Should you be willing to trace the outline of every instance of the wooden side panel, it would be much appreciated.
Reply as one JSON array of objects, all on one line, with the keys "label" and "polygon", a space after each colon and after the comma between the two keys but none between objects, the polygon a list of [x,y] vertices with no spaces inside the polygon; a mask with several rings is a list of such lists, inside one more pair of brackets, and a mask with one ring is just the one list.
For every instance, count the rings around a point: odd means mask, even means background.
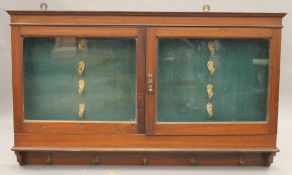
[{"label": "wooden side panel", "polygon": [[277,134],[278,116],[279,95],[279,92],[280,71],[281,43],[281,30],[278,30],[274,29],[273,32],[270,47],[271,47],[270,70],[270,75],[269,83],[270,81],[269,88],[269,105],[268,103],[269,109],[269,119],[268,119],[270,124],[269,127],[269,132],[272,133]]},{"label": "wooden side panel", "polygon": [[21,131],[22,130],[23,112],[23,64],[22,55],[23,51],[20,33],[20,27],[11,27],[11,32],[12,52],[12,79],[13,87],[12,85],[13,91],[13,102],[14,122],[14,132],[17,133]]}]

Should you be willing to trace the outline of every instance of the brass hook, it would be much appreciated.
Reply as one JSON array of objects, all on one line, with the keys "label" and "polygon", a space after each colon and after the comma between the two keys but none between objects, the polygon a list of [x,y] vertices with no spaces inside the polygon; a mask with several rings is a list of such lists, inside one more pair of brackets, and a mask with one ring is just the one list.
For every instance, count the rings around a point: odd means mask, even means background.
[{"label": "brass hook", "polygon": [[93,159],[92,162],[94,165],[100,164],[99,163],[99,156],[96,154]]},{"label": "brass hook", "polygon": [[213,90],[214,88],[212,84],[208,84],[206,87],[208,96],[208,99],[211,100],[214,94]]},{"label": "brass hook", "polygon": [[209,41],[208,44],[208,46],[210,53],[211,56],[215,56],[216,52],[216,48],[215,43],[214,41]]},{"label": "brass hook", "polygon": [[81,77],[82,76],[85,69],[85,65],[86,66],[84,61],[80,61],[78,64],[77,71],[78,69],[78,73]]},{"label": "brass hook", "polygon": [[148,157],[145,155],[144,154],[142,161],[143,161],[143,165],[147,165],[148,163]]},{"label": "brass hook", "polygon": [[47,165],[53,164],[52,163],[52,155],[50,154],[47,155],[47,160],[46,161]]},{"label": "brass hook", "polygon": [[213,117],[213,105],[210,103],[209,102],[206,106],[207,114],[208,112],[208,117],[211,118]]},{"label": "brass hook", "polygon": [[79,118],[84,118],[85,106],[82,102],[80,105],[79,103],[79,113],[78,111]]},{"label": "brass hook", "polygon": [[207,62],[207,67],[209,71],[209,73],[212,77],[214,75],[215,71],[215,69],[214,62],[210,60],[210,61]]},{"label": "brass hook", "polygon": [[78,94],[81,95],[83,94],[85,86],[85,81],[81,79],[80,81],[79,79],[78,86],[79,86],[78,90]]},{"label": "brass hook", "polygon": [[84,39],[80,39],[78,43],[78,50],[81,52],[85,51],[86,47],[86,40]]},{"label": "brass hook", "polygon": [[193,166],[198,164],[197,163],[195,156],[191,156],[190,162],[192,166],[193,164]]},{"label": "brass hook", "polygon": [[243,155],[238,155],[238,163],[240,166],[244,166],[245,165],[245,161],[244,160]]}]

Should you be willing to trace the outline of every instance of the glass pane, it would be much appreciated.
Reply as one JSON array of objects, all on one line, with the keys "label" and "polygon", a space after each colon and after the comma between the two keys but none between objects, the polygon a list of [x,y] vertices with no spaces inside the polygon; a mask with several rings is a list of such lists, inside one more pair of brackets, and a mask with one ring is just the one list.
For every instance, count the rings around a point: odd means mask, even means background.
[{"label": "glass pane", "polygon": [[158,84],[157,107],[157,120],[161,122],[171,122],[224,121],[265,121],[267,117],[267,104],[269,60],[269,41],[264,39],[218,39],[214,40],[210,39],[159,39],[158,62]]},{"label": "glass pane", "polygon": [[87,38],[61,37],[26,37],[24,40],[24,101],[25,119],[36,120],[81,120],[110,121],[135,121],[136,94],[135,69],[135,39],[109,39]]}]

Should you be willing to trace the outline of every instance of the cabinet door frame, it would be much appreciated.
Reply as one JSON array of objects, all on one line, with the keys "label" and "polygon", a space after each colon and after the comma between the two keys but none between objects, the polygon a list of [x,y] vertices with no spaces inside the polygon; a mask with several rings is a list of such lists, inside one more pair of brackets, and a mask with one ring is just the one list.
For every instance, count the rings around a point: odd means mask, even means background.
[{"label": "cabinet door frame", "polygon": [[[246,27],[242,28],[236,27],[162,27],[152,27],[147,29],[146,70],[146,75],[151,74],[153,75],[154,88],[154,92],[148,93],[146,88],[146,131],[147,135],[249,135],[276,134],[277,129],[278,107],[279,77],[280,55],[280,44],[281,32],[280,28],[256,28],[254,27],[250,28]],[[161,38],[220,38],[253,39],[269,39],[270,43],[269,75],[268,94],[268,103],[267,120],[258,122],[180,122],[157,122],[156,117],[157,105],[156,107],[157,89],[157,70],[158,48],[158,39]]]},{"label": "cabinet door frame", "polygon": [[[12,50],[12,57],[13,99],[14,121],[14,126],[15,133],[36,134],[101,134],[99,135],[108,134],[135,134],[144,132],[145,120],[145,107],[144,79],[145,69],[145,55],[144,51],[145,43],[145,31],[143,28],[133,27],[121,27],[117,26],[113,27],[109,26],[49,26],[27,26],[12,26],[12,41],[13,45]],[[25,120],[24,115],[24,94],[23,63],[23,37],[83,37],[106,38],[132,38],[136,40],[136,103],[136,120],[132,122],[124,121],[67,121],[45,120]]]}]

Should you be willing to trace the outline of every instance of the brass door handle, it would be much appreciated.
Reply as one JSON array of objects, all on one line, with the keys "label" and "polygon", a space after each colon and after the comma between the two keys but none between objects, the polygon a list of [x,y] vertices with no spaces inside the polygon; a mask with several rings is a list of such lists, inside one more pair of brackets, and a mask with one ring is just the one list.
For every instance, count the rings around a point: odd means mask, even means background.
[{"label": "brass door handle", "polygon": [[82,102],[80,105],[79,103],[79,113],[78,111],[79,118],[84,118],[85,106]]},{"label": "brass door handle", "polygon": [[208,99],[211,100],[212,99],[214,95],[213,88],[214,88],[212,84],[208,84],[206,88],[207,89]]},{"label": "brass door handle", "polygon": [[210,60],[210,61],[207,62],[207,67],[209,71],[209,73],[212,77],[214,75],[215,69],[214,62]]},{"label": "brass door handle", "polygon": [[208,112],[208,117],[211,118],[213,117],[213,105],[210,103],[209,102],[206,106],[207,114]]},{"label": "brass door handle", "polygon": [[148,80],[148,93],[153,93],[154,91],[153,86],[154,88],[153,80],[153,76],[150,72],[148,75],[147,82]]},{"label": "brass door handle", "polygon": [[78,64],[77,71],[78,69],[78,74],[81,75],[83,75],[83,73],[85,69],[85,62],[84,61],[80,61]]},{"label": "brass door handle", "polygon": [[81,95],[83,94],[85,86],[85,81],[83,80],[79,80],[78,85],[79,86],[78,90],[78,94]]}]

